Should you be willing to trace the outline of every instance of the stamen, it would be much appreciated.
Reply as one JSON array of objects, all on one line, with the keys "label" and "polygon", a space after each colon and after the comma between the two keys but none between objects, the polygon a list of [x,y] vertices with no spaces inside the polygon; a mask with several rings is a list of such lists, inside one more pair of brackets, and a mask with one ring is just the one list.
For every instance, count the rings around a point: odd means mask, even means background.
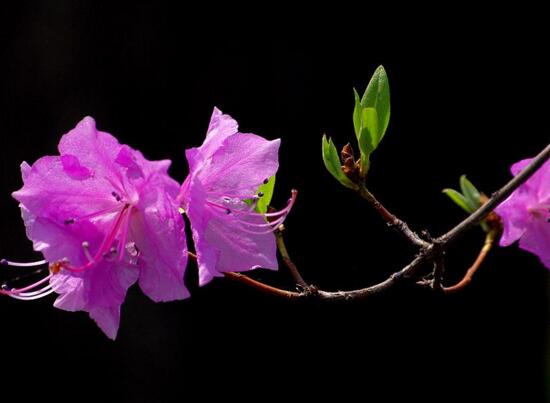
[{"label": "stamen", "polygon": [[[284,221],[294,205],[297,195],[297,191],[292,189],[292,195],[284,209],[269,213],[262,214],[254,211],[254,207],[249,209],[243,208],[244,202],[240,201],[242,209],[237,209],[229,210],[226,206],[207,200],[206,203],[211,206],[217,208],[219,212],[223,211],[227,214],[232,214],[233,222],[239,225],[239,230],[248,233],[256,235],[274,232]],[[221,199],[227,203],[231,202],[237,205],[234,200],[226,196]],[[260,217],[266,221],[262,222],[250,222],[249,219],[258,218]],[[253,203],[257,203],[260,197],[260,193],[253,198]]]},{"label": "stamen", "polygon": [[116,211],[120,209],[119,205],[112,207],[95,212],[85,215],[77,217],[73,217],[67,218],[64,222],[65,225],[69,225],[73,224],[77,221],[81,221],[88,220],[104,215],[115,212]]},{"label": "stamen", "polygon": [[264,185],[268,183],[269,182],[269,178],[267,178],[263,180],[263,183]]},{"label": "stamen", "polygon": [[264,193],[260,191],[261,192],[258,192],[257,196],[261,198],[262,197],[264,196]]},{"label": "stamen", "polygon": [[126,218],[122,227],[122,231],[119,243],[117,252],[118,254],[118,261],[120,262],[123,260],[127,237],[129,229],[130,220],[131,212],[132,207],[130,206],[126,215]]},{"label": "stamen", "polygon": [[20,300],[27,301],[39,299],[44,297],[54,292],[56,290],[52,289],[49,289],[49,290],[40,294],[33,296],[28,297],[24,297],[16,295],[8,295],[9,297]]},{"label": "stamen", "polygon": [[0,265],[6,266],[21,267],[31,267],[43,265],[47,263],[46,260],[42,260],[33,262],[18,262],[10,261],[5,259],[1,259],[0,261]]},{"label": "stamen", "polygon": [[85,256],[89,262],[93,260],[93,258],[89,250],[89,242],[85,241],[83,241],[82,244],[83,252]]},{"label": "stamen", "polygon": [[29,291],[43,284],[48,281],[52,276],[52,274],[48,274],[47,276],[36,282],[22,288],[16,289],[8,289],[7,285],[5,283],[2,285],[2,289],[0,289],[0,294],[7,295],[16,295],[24,292]]}]

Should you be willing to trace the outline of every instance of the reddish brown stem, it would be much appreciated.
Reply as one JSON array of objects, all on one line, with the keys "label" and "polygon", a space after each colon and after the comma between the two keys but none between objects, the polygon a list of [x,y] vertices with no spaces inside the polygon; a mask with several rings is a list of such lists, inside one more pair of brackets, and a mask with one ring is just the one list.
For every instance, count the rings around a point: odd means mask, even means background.
[{"label": "reddish brown stem", "polygon": [[458,292],[462,290],[471,283],[474,275],[484,261],[488,255],[498,237],[496,231],[491,231],[487,233],[487,235],[484,244],[472,266],[468,269],[463,278],[457,283],[451,286],[445,287],[442,288],[445,293],[449,294]]},{"label": "reddish brown stem", "polygon": [[261,292],[272,295],[289,299],[297,299],[305,297],[306,295],[302,293],[294,292],[281,289],[265,284],[259,281],[253,279],[243,274],[235,272],[228,272],[224,273],[225,277],[239,282],[254,288]]}]

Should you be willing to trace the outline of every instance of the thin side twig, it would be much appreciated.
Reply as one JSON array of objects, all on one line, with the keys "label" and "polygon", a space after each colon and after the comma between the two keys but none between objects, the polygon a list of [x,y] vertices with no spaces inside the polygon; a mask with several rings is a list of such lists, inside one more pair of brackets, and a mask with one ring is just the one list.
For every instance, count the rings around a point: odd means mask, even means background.
[{"label": "thin side twig", "polygon": [[391,227],[396,229],[414,245],[421,248],[427,247],[429,243],[423,240],[420,236],[410,229],[406,222],[403,221],[393,214],[383,205],[376,198],[366,187],[360,185],[358,192],[363,198],[369,202],[372,206],[380,215],[385,222]]},{"label": "thin side twig", "polygon": [[291,259],[287,250],[283,237],[284,226],[281,223],[281,227],[275,233],[277,246],[283,260],[285,264],[288,268],[296,284],[305,289],[309,286],[308,285],[301,275],[297,267]]}]

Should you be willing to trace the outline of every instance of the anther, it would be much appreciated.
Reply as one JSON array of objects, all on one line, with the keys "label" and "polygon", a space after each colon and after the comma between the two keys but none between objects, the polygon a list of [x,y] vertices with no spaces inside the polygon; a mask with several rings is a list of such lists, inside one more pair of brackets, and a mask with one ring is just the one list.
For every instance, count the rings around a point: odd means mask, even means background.
[{"label": "anther", "polygon": [[269,179],[267,178],[263,180],[263,183],[264,185],[268,183],[269,181]]},{"label": "anther", "polygon": [[0,261],[0,265],[7,266],[9,265],[8,261],[5,259],[1,259]]},{"label": "anther", "polygon": [[65,225],[70,225],[75,223],[75,219],[73,218],[68,218],[70,219],[66,219],[64,222]]},{"label": "anther", "polygon": [[231,210],[230,209],[226,209],[226,214],[229,214],[227,215],[231,214]]},{"label": "anther", "polygon": [[111,195],[112,193],[112,195],[116,200],[116,201],[120,202],[122,198],[121,197],[116,191],[112,191]]},{"label": "anther", "polygon": [[261,192],[258,192],[257,196],[261,198],[262,197],[264,196],[264,193],[260,191]]}]

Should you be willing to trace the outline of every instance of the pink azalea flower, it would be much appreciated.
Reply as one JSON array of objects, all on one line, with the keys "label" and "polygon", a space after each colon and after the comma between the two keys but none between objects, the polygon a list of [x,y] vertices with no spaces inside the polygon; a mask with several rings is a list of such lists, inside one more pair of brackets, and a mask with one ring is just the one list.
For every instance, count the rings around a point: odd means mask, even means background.
[{"label": "pink azalea flower", "polygon": [[[500,246],[507,246],[519,239],[520,248],[536,254],[545,266],[550,269],[550,161],[547,161],[527,182],[522,185],[503,203],[494,210],[502,219],[504,226],[504,231],[500,242]],[[525,159],[511,166],[511,171],[514,176],[520,173],[529,163],[532,159]]]},{"label": "pink azalea flower", "polygon": [[[140,152],[120,143],[108,133],[97,131],[94,120],[87,117],[61,139],[58,147],[60,156],[45,156],[31,166],[23,162],[22,169],[24,186],[12,195],[20,202],[28,237],[33,241],[34,249],[41,252],[50,264],[50,274],[38,282],[19,289],[3,289],[2,293],[21,299],[35,299],[53,292],[60,294],[53,305],[68,311],[87,311],[107,336],[114,339],[119,326],[120,308],[128,288],[137,281],[145,294],[155,301],[165,301],[187,298],[189,294],[183,281],[187,258],[184,224],[176,198],[180,186],[166,174],[171,161],[148,161]],[[3,260],[3,264],[21,265]]]},{"label": "pink azalea flower", "polygon": [[280,139],[269,141],[257,135],[240,133],[236,121],[215,108],[210,123],[205,141],[200,147],[186,150],[186,155],[190,168],[190,172],[181,189],[179,196],[182,206],[190,220],[199,269],[199,280],[201,285],[208,283],[215,276],[222,276],[225,271],[244,271],[261,267],[276,270],[278,266],[276,255],[276,241],[273,233],[286,217],[294,202],[296,195],[295,190],[286,208],[280,211],[261,214],[256,212],[254,204],[250,205],[244,201],[256,200],[263,195],[257,193],[259,187],[275,174],[278,168],[278,153]]}]

